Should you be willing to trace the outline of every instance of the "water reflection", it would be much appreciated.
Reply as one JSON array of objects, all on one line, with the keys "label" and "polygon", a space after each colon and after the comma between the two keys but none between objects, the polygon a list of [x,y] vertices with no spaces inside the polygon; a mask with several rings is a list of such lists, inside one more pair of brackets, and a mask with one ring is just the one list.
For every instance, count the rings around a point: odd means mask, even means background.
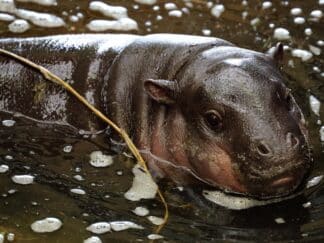
[{"label": "water reflection", "polygon": [[[240,46],[260,51],[266,52],[280,40],[285,44],[286,54],[283,63],[283,70],[287,78],[287,83],[305,113],[309,128],[315,163],[313,176],[323,174],[324,170],[323,140],[320,139],[320,130],[324,134],[323,121],[324,110],[322,103],[324,99],[323,73],[323,48],[324,44],[323,21],[323,0],[303,1],[239,1],[235,0],[223,1],[180,0],[168,1],[120,1],[114,0],[98,2],[80,1],[26,1],[0,0],[0,32],[2,37],[31,36],[102,31],[108,26],[110,30],[104,32],[125,32],[137,34],[145,34],[162,32],[217,36],[228,40]],[[154,226],[145,216],[138,216],[131,211],[140,206],[149,210],[149,216],[162,217],[163,208],[158,200],[146,200],[138,202],[132,202],[125,199],[124,194],[131,186],[133,161],[119,152],[119,147],[109,141],[106,130],[96,134],[81,134],[73,127],[36,122],[2,112],[0,116],[0,168],[1,198],[0,217],[1,231],[12,233],[18,242],[81,242],[93,235],[85,229],[91,224],[102,220],[107,222],[125,220],[141,225],[145,229],[132,229],[100,235],[102,241],[124,241],[140,239],[146,240]],[[211,203],[199,196],[198,189],[177,188],[167,183],[161,183],[170,206],[171,219],[161,234],[168,240],[176,242],[210,241],[235,239],[248,241],[293,240],[319,240],[324,238],[324,192],[322,186],[303,195],[280,203],[239,211],[229,210]],[[35,233],[30,229],[31,223],[47,217],[56,217],[63,221],[62,228],[52,233],[40,234]],[[92,151],[102,151],[108,155],[112,155],[114,163],[104,168],[93,167],[89,162]],[[35,183],[28,185],[15,184],[11,177],[15,175],[31,175],[35,177]],[[86,194],[75,193],[71,189],[82,189]],[[106,22],[93,22],[100,20]]]}]

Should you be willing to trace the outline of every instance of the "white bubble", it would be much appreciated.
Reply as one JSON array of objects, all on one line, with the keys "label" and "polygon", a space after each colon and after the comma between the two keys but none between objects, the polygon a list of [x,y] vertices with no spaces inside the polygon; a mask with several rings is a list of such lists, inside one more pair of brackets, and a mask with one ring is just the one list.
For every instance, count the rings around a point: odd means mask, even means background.
[{"label": "white bubble", "polygon": [[142,4],[151,5],[155,4],[157,1],[158,0],[135,0],[135,2]]},{"label": "white bubble", "polygon": [[294,18],[294,23],[297,24],[304,24],[305,23],[305,19],[302,17],[298,17]]},{"label": "white bubble", "polygon": [[324,41],[322,40],[318,40],[316,44],[319,46],[324,46]]},{"label": "white bubble", "polygon": [[112,230],[117,231],[121,231],[126,230],[131,228],[132,229],[144,229],[143,227],[135,223],[128,221],[113,221],[109,223],[111,224],[110,225],[112,229]]},{"label": "white bubble", "polygon": [[[15,125],[16,121],[12,120],[3,120],[2,123],[2,125],[7,127],[11,127]],[[18,20],[14,21],[12,24],[11,22],[11,26],[15,21],[16,23],[13,25],[16,25],[16,27],[12,27],[13,28],[17,28],[17,27],[18,26],[20,22],[18,22],[16,21],[20,21]],[[27,21],[21,20],[25,22]]]},{"label": "white bubble", "polygon": [[110,166],[113,162],[113,157],[109,155],[105,155],[101,152],[103,151],[95,151],[90,154],[90,164],[95,167],[106,167]]},{"label": "white bubble", "polygon": [[86,193],[83,189],[75,188],[69,190],[72,191],[70,192],[81,195],[85,195]]},{"label": "white bubble", "polygon": [[311,207],[312,203],[311,205],[311,202],[307,202],[301,205],[305,208],[307,208]]},{"label": "white bubble", "polygon": [[258,25],[261,21],[260,22],[260,18],[257,17],[257,18],[252,19],[250,22],[251,25],[254,26]]},{"label": "white bubble", "polygon": [[320,10],[313,10],[310,14],[311,17],[318,19],[322,17],[323,16],[323,12]]},{"label": "white bubble", "polygon": [[83,241],[83,243],[102,243],[101,239],[100,238],[96,236],[91,236],[93,237],[90,237]]},{"label": "white bubble", "polygon": [[90,21],[87,25],[87,28],[92,31],[98,32],[110,30],[117,30],[124,31],[137,30],[138,28],[137,22],[132,19],[128,18],[121,18],[123,19],[113,20],[94,20]]},{"label": "white bubble", "polygon": [[46,6],[53,6],[57,5],[57,4],[56,0],[18,0],[16,1],[23,2],[30,2]]},{"label": "white bubble", "polygon": [[15,4],[13,0],[0,0],[0,11],[3,12],[11,13],[15,13],[16,9],[16,8]]},{"label": "white bubble", "polygon": [[202,32],[202,34],[206,36],[210,36],[211,34],[211,30],[209,29],[203,29]]},{"label": "white bubble", "polygon": [[125,198],[131,201],[138,201],[142,199],[150,199],[154,198],[157,192],[157,186],[155,182],[153,181],[152,177],[143,171],[139,165],[135,165],[132,171],[135,177],[134,177],[132,185],[130,189],[124,194]]},{"label": "white bubble", "polygon": [[178,18],[182,17],[182,11],[178,10],[171,10],[173,11],[169,11],[168,14],[169,16],[174,17],[178,17]]},{"label": "white bubble", "polygon": [[314,55],[310,52],[306,50],[299,49],[295,49],[291,51],[292,55],[292,56],[296,57],[301,58],[302,61],[306,61],[310,60],[313,56]]},{"label": "white bubble", "polygon": [[177,8],[176,4],[169,2],[170,3],[165,3],[164,6],[165,9],[168,10],[173,10],[177,9]]},{"label": "white bubble", "polygon": [[79,181],[83,181],[85,179],[80,175],[76,175],[72,177],[74,178],[74,179]]},{"label": "white bubble", "polygon": [[310,106],[312,111],[318,116],[319,116],[319,113],[321,104],[320,102],[315,96],[311,95],[310,94],[309,100]]},{"label": "white bubble", "polygon": [[266,9],[271,8],[272,4],[272,2],[268,1],[266,1],[262,3],[262,9]]},{"label": "white bubble", "polygon": [[9,166],[4,164],[0,165],[0,173],[4,173],[8,171],[9,170]]},{"label": "white bubble", "polygon": [[321,142],[324,142],[324,126],[321,126],[319,133],[320,133],[320,138]]},{"label": "white bubble", "polygon": [[153,216],[148,216],[147,218],[152,224],[157,225],[162,225],[164,223],[164,219],[159,217]]},{"label": "white bubble", "polygon": [[223,4],[216,4],[211,10],[211,14],[217,18],[219,18],[225,10],[225,8]]},{"label": "white bubble", "polygon": [[137,215],[140,216],[147,216],[149,214],[149,210],[145,207],[136,207],[132,212]]},{"label": "white bubble", "polygon": [[47,27],[52,28],[57,27],[61,27],[65,25],[65,23],[62,18],[56,16],[51,14],[45,13],[41,13],[29,10],[19,9],[18,8],[15,14],[21,18],[31,21],[34,25],[42,27]]},{"label": "white bubble", "polygon": [[92,224],[85,229],[93,233],[98,234],[103,234],[111,231],[111,227],[109,222],[99,222]]},{"label": "white bubble", "polygon": [[48,217],[41,220],[35,221],[36,222],[32,223],[31,228],[34,232],[40,233],[44,233],[56,231],[56,230],[60,229],[63,224],[59,219],[51,217]]},{"label": "white bubble", "polygon": [[89,8],[90,10],[97,11],[108,17],[110,17],[116,19],[126,18],[128,17],[127,10],[125,7],[119,6],[115,6],[109,5],[103,2],[98,1],[94,1],[90,3]]},{"label": "white bubble", "polygon": [[8,14],[2,13],[0,13],[0,21],[4,21],[9,22],[14,20],[16,18],[13,16]]},{"label": "white bubble", "polygon": [[306,188],[308,188],[313,187],[317,185],[322,181],[323,177],[323,175],[318,176],[314,177],[307,182]]},{"label": "white bubble", "polygon": [[64,145],[63,151],[66,153],[70,153],[72,150],[73,146],[71,145],[66,145],[65,147]]},{"label": "white bubble", "polygon": [[312,29],[310,28],[306,28],[304,31],[305,35],[306,35],[310,36],[312,33]]},{"label": "white bubble", "polygon": [[287,29],[279,27],[280,28],[276,28],[274,31],[274,38],[278,39],[279,40],[287,40],[291,38],[290,35],[289,31]]},{"label": "white bubble", "polygon": [[300,15],[302,13],[302,9],[300,8],[292,8],[290,11],[291,15]]},{"label": "white bubble", "polygon": [[275,221],[277,224],[284,224],[285,222],[286,221],[282,218],[276,218]]},{"label": "white bubble", "polygon": [[7,236],[7,240],[10,241],[10,242],[15,240],[15,234],[13,233],[8,233]]},{"label": "white bubble", "polygon": [[321,48],[311,45],[309,45],[309,48],[311,52],[315,55],[317,55],[317,56],[321,54]]},{"label": "white bubble", "polygon": [[158,234],[151,234],[147,236],[148,239],[153,240],[163,239],[164,237]]},{"label": "white bubble", "polygon": [[30,175],[15,175],[13,176],[12,177],[12,181],[17,184],[26,185],[32,184],[34,181],[34,176]]},{"label": "white bubble", "polygon": [[13,156],[9,155],[6,155],[5,158],[7,160],[13,160],[14,159]]}]

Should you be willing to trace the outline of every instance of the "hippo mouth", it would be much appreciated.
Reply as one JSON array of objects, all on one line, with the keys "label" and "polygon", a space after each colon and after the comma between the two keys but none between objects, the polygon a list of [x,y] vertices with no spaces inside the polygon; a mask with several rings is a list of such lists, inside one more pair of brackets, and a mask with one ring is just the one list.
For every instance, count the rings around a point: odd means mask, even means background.
[{"label": "hippo mouth", "polygon": [[288,195],[294,192],[299,188],[303,188],[306,183],[306,179],[310,172],[310,163],[305,162],[305,160],[299,160],[298,162],[290,163],[291,165],[285,167],[279,166],[272,167],[271,169],[266,170],[262,170],[255,168],[250,168],[250,172],[245,177],[245,183],[247,190],[247,195],[255,198],[262,199],[269,199],[279,197],[283,197]]}]

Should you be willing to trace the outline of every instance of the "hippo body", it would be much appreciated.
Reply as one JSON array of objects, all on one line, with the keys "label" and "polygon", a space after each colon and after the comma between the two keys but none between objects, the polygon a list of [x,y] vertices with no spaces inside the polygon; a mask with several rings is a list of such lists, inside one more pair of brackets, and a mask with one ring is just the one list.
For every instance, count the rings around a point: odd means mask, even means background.
[{"label": "hippo body", "polygon": [[[104,112],[121,127],[129,133],[147,161],[150,168],[157,177],[170,177],[181,184],[185,179],[177,171],[182,168],[201,181],[215,187],[260,198],[286,195],[297,188],[311,166],[307,142],[307,136],[303,116],[288,89],[284,84],[275,59],[280,53],[279,48],[272,56],[237,47],[222,39],[193,36],[164,34],[155,34],[146,36],[124,35],[68,35],[36,38],[16,39],[4,39],[0,41],[0,47],[25,57],[43,66],[69,83],[91,103]],[[70,124],[80,129],[95,130],[104,126],[79,102],[60,87],[45,80],[36,71],[2,55],[0,59],[0,110],[18,112],[36,119]]]}]

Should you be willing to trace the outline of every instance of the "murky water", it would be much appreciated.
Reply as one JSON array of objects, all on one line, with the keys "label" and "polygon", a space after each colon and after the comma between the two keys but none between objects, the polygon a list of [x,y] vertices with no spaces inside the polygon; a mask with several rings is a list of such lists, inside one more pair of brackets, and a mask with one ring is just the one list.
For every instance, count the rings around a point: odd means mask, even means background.
[{"label": "murky water", "polygon": [[[208,1],[200,0],[154,1],[108,0],[103,2],[111,5],[123,7],[112,14],[107,6],[93,1],[68,1],[62,0],[44,1],[0,0],[0,32],[2,37],[35,36],[69,33],[87,33],[101,30],[105,33],[124,33],[145,34],[163,32],[214,36],[226,39],[240,46],[264,52],[276,44],[279,38],[286,46],[286,55],[283,66],[283,71],[288,78],[287,85],[291,88],[307,119],[315,163],[313,176],[324,174],[324,127],[322,123],[324,116],[324,69],[323,53],[324,39],[323,20],[324,0],[270,1],[244,1],[230,0]],[[120,149],[108,139],[109,131],[102,131],[97,134],[80,134],[78,130],[71,127],[36,122],[28,119],[1,112],[0,121],[9,120],[0,125],[0,177],[0,232],[5,232],[5,238],[14,238],[16,242],[81,242],[95,234],[85,229],[92,223],[99,222],[130,221],[145,228],[119,231],[114,229],[110,232],[97,236],[104,242],[148,241],[147,236],[154,231],[155,225],[145,216],[138,216],[131,211],[140,206],[149,210],[149,216],[163,217],[163,207],[158,199],[133,202],[126,199],[124,195],[131,185],[133,179],[132,170],[134,162],[124,154],[119,153]],[[161,233],[166,241],[175,242],[227,242],[231,240],[266,242],[295,240],[299,242],[324,240],[324,187],[320,185],[310,190],[306,194],[280,203],[238,211],[231,210],[209,203],[198,197],[191,190],[183,191],[171,185],[161,185],[170,207],[170,220]],[[53,216],[63,222],[62,227],[52,232],[44,233],[33,232],[31,228],[32,222]],[[107,167],[95,167],[90,164],[90,154],[94,151],[100,151],[112,156],[113,164]],[[15,183],[11,177],[15,175],[29,175],[34,177],[33,184],[28,184],[28,177],[24,179],[26,185]]]}]

